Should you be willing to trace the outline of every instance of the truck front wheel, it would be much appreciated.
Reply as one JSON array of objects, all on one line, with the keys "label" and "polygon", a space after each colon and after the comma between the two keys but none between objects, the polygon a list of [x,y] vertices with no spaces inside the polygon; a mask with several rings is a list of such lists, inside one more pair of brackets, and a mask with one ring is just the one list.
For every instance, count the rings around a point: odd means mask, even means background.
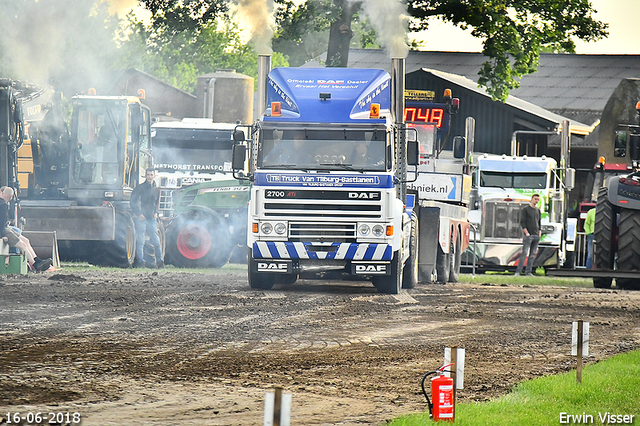
[{"label": "truck front wheel", "polygon": [[274,274],[263,273],[259,273],[254,271],[256,269],[255,262],[256,262],[252,255],[252,251],[253,250],[249,249],[248,254],[248,259],[249,263],[248,268],[248,279],[249,285],[252,289],[256,289],[269,290],[274,286],[275,282],[275,278]]},{"label": "truck front wheel", "polygon": [[390,265],[390,275],[379,276],[372,278],[372,282],[380,293],[393,294],[399,294],[403,280],[403,275],[402,271],[403,269],[400,257],[400,249],[394,255]]}]

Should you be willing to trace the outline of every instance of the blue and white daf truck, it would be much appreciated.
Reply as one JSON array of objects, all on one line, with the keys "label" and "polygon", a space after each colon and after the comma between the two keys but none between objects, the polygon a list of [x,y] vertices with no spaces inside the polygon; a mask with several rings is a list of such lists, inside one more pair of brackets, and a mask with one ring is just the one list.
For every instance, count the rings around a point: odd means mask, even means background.
[{"label": "blue and white daf truck", "polygon": [[292,283],[298,278],[359,276],[371,280],[379,292],[395,294],[416,284],[418,271],[417,254],[417,216],[412,214],[413,196],[407,196],[407,169],[418,164],[418,143],[407,143],[404,119],[404,60],[393,59],[392,78],[387,71],[372,69],[318,68],[276,68],[270,71],[270,58],[262,55],[259,59],[258,107],[261,111],[259,120],[249,129],[250,135],[245,141],[245,131],[236,131],[233,164],[235,176],[252,181],[248,215],[248,275],[251,288],[269,289],[276,283]]}]

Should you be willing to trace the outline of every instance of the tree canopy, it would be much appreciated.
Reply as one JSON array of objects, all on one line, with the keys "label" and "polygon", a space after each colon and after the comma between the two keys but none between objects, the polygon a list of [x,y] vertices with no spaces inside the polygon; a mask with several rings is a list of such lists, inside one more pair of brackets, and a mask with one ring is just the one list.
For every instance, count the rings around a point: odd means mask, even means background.
[{"label": "tree canopy", "polygon": [[[430,23],[437,19],[449,22],[464,29],[470,29],[472,34],[483,41],[483,53],[487,58],[479,73],[478,81],[496,99],[505,100],[510,90],[519,87],[517,78],[536,71],[541,50],[575,53],[574,37],[586,41],[594,41],[607,36],[607,24],[598,21],[593,18],[594,10],[588,0],[409,0],[407,4],[406,32],[414,32],[427,29]],[[350,26],[351,22],[361,23],[377,9],[384,12],[370,22],[377,23],[389,7],[404,3],[399,0],[308,0],[297,6],[290,0],[275,0],[281,7],[278,17],[279,30],[274,41],[274,48],[287,42],[296,42],[303,50],[306,46],[305,35],[330,30],[337,35],[328,41],[327,65],[335,65],[346,66],[349,45],[353,32]],[[390,48],[384,37],[378,29],[376,41]]]}]

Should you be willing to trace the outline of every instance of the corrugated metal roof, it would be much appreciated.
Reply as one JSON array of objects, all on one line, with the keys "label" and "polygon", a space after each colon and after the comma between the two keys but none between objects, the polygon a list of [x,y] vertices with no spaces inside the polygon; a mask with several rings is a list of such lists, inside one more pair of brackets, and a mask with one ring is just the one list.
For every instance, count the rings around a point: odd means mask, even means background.
[{"label": "corrugated metal roof", "polygon": [[[572,134],[586,135],[592,131],[593,127],[569,118],[557,114],[514,96],[508,96],[505,102],[505,104],[537,116],[553,123],[560,125],[564,121],[568,119],[570,122]],[[436,70],[423,68],[423,72],[428,72],[452,83],[470,90],[474,92],[485,96],[489,98],[491,97],[484,88],[479,87],[475,82],[465,77]]]},{"label": "corrugated metal roof", "polygon": [[[511,95],[546,109],[557,109],[566,108],[602,111],[609,98],[622,79],[627,78],[640,77],[640,55],[599,55],[553,54],[542,53],[536,73],[524,76],[520,81],[521,87],[511,91]],[[410,51],[406,59],[406,72],[409,73],[422,68],[426,68],[459,75],[476,82],[478,78],[478,72],[487,58],[480,53],[456,52]],[[349,56],[349,67],[380,68],[390,71],[390,58],[384,50],[372,49],[351,49]],[[320,60],[311,61],[304,66],[320,66]]]}]

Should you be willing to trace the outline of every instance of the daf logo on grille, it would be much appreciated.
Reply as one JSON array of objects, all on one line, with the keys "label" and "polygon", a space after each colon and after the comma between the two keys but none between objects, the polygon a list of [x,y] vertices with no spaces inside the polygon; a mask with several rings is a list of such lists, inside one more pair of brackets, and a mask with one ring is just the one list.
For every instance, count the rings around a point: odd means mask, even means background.
[{"label": "daf logo on grille", "polygon": [[376,200],[380,199],[380,193],[378,192],[349,192],[348,195],[349,199],[365,199]]}]

